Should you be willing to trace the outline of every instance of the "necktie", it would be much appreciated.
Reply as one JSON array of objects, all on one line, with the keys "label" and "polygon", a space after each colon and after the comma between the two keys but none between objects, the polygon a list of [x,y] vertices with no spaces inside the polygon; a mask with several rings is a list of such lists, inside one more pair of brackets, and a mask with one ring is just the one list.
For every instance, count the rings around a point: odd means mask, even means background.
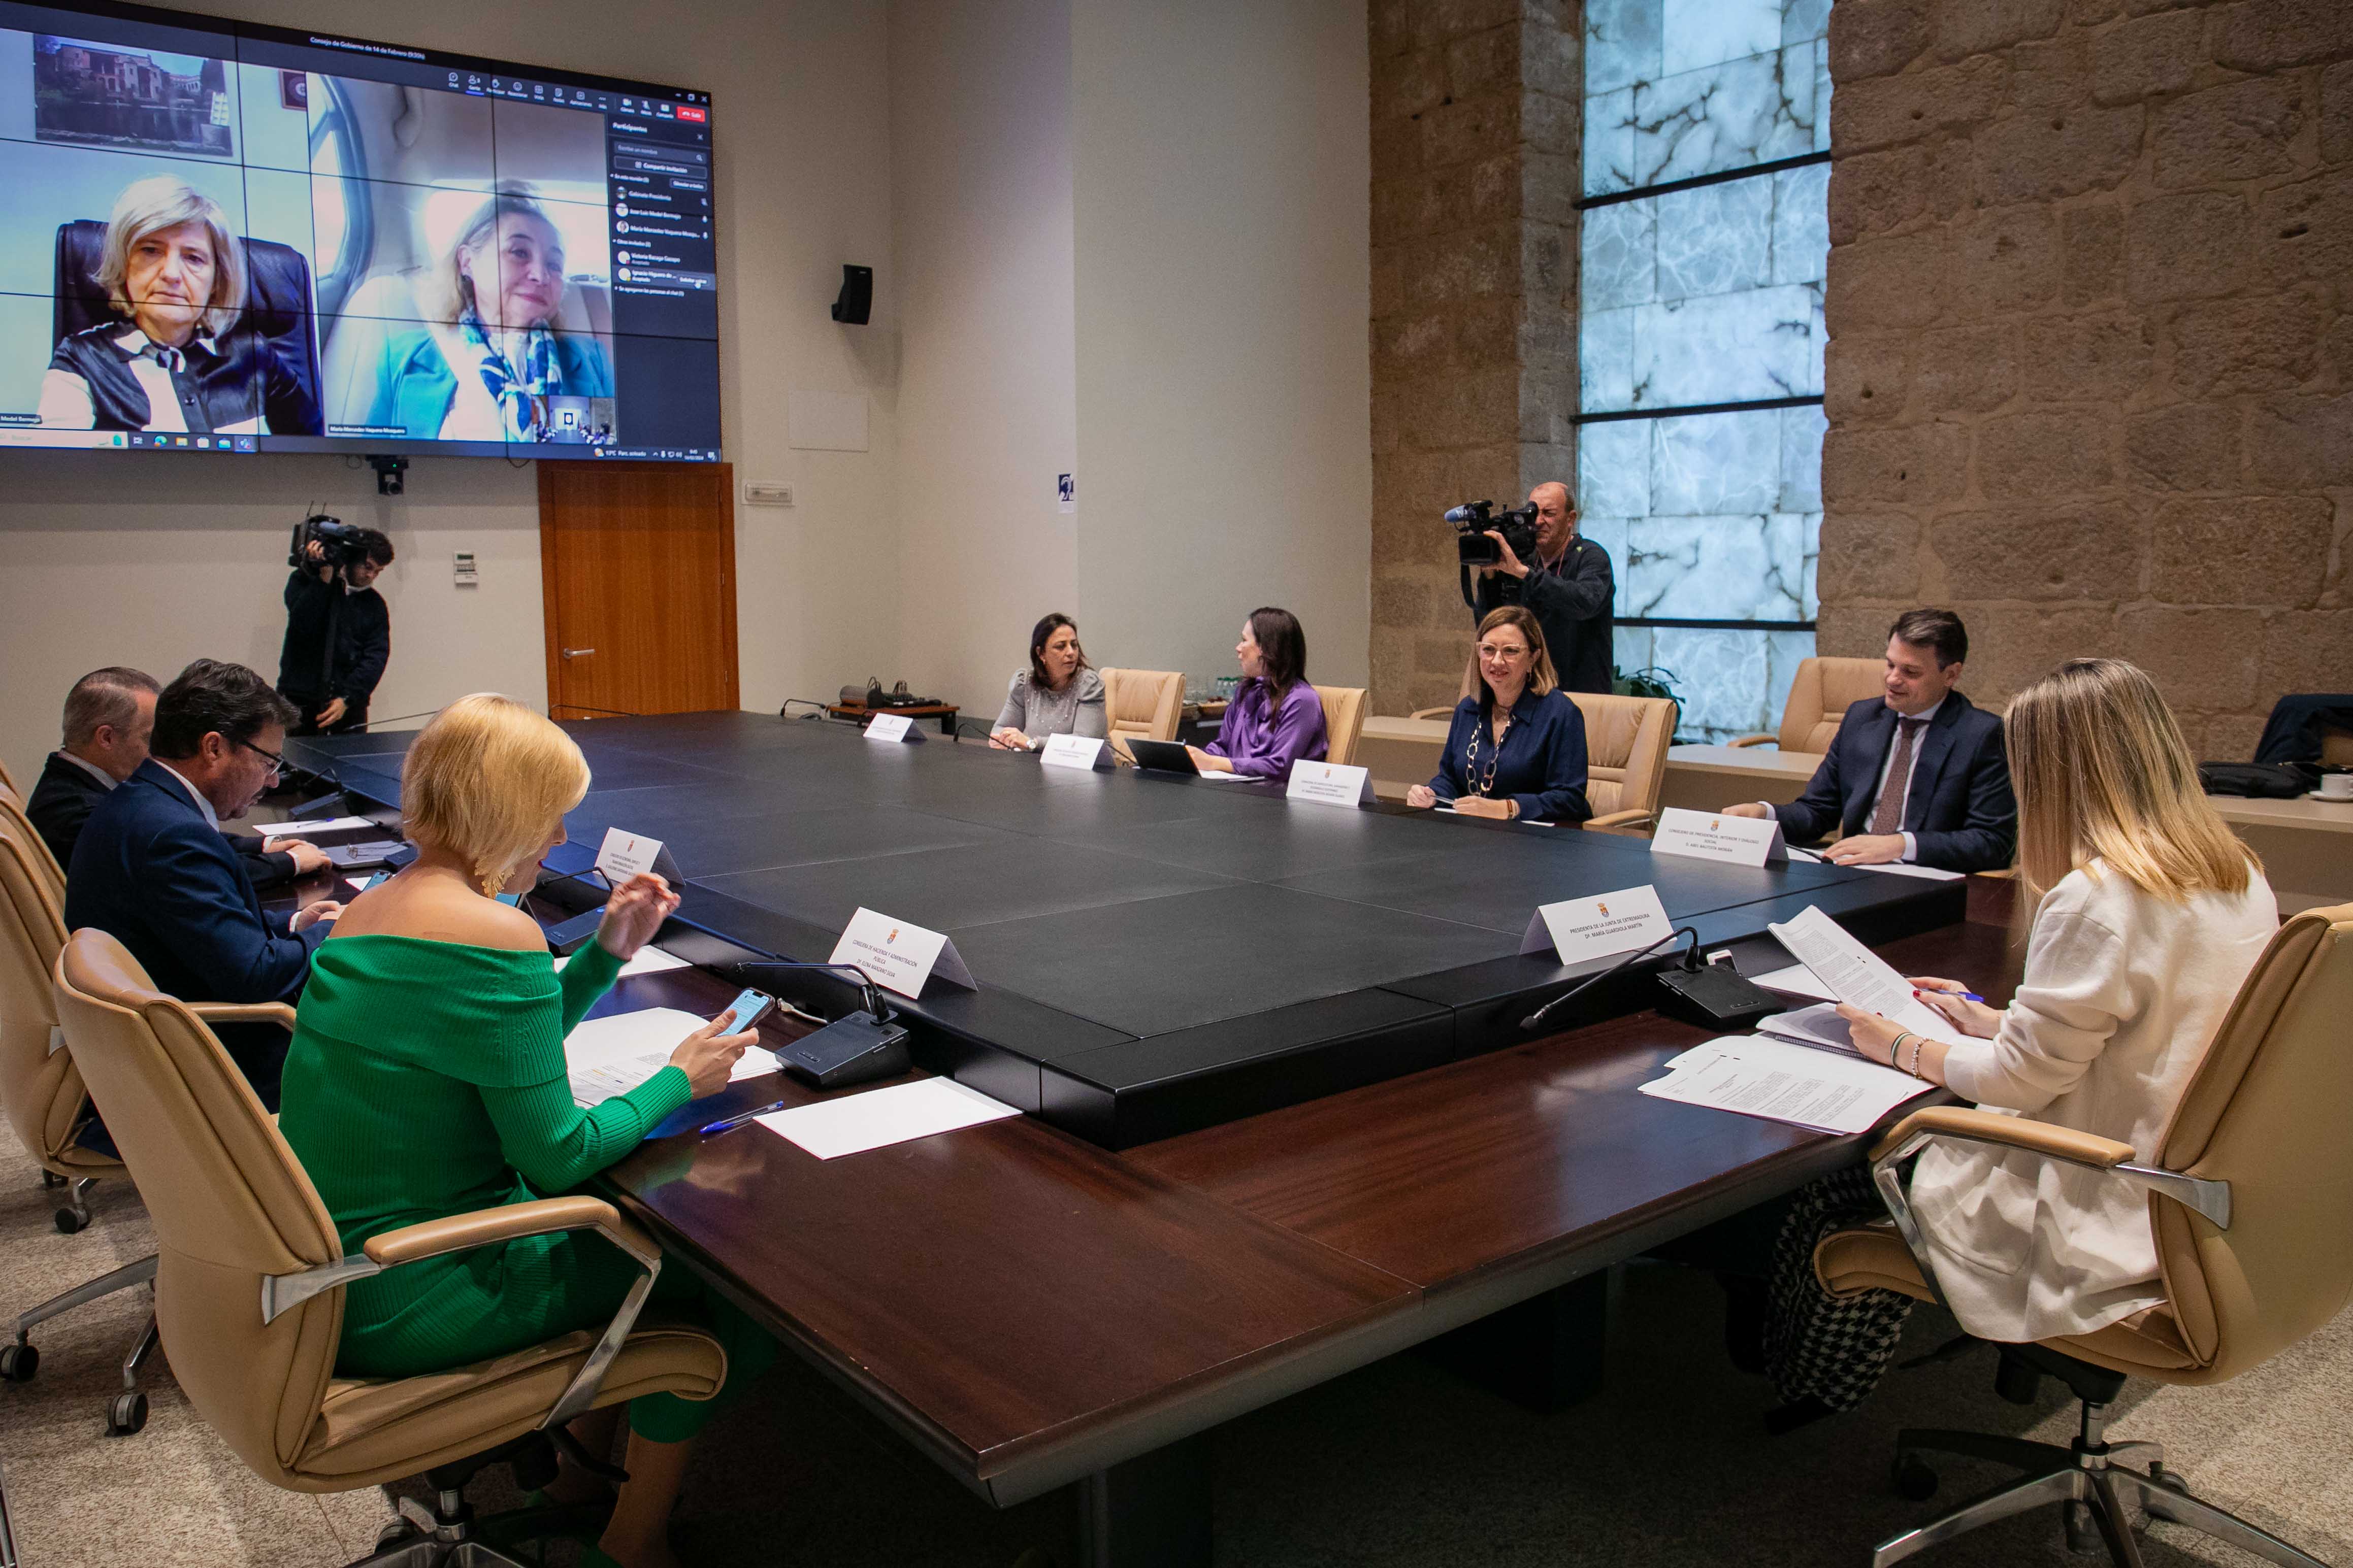
[{"label": "necktie", "polygon": [[1916,736],[1926,720],[1898,718],[1899,735],[1890,768],[1867,830],[1873,835],[1890,835],[1900,831]]}]

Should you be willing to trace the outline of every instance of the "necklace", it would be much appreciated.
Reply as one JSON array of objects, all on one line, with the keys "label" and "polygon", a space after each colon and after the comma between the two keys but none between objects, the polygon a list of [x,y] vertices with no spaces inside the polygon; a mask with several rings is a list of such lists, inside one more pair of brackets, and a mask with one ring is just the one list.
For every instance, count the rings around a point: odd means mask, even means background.
[{"label": "necklace", "polygon": [[1480,766],[1481,742],[1488,729],[1485,723],[1476,725],[1466,748],[1465,760],[1465,773],[1474,794],[1484,797],[1491,795],[1504,743],[1513,723],[1513,710],[1505,710],[1494,730],[1492,752],[1488,757],[1482,773]]}]

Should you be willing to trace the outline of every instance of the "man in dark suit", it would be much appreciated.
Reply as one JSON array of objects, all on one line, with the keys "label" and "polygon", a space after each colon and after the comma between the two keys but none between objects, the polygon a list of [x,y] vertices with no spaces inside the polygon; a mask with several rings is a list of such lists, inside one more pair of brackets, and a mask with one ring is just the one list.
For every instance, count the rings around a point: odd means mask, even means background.
[{"label": "man in dark suit", "polygon": [[1467,564],[1458,567],[1462,595],[1478,622],[1501,605],[1524,604],[1536,617],[1561,690],[1607,694],[1612,690],[1614,646],[1613,572],[1607,551],[1577,534],[1578,515],[1567,486],[1554,480],[1535,486],[1527,500],[1537,510],[1535,559],[1523,563],[1497,530],[1488,531],[1500,552],[1500,561],[1473,574]]},{"label": "man in dark suit", "polygon": [[[69,928],[99,927],[121,942],[160,990],[187,1001],[252,1003],[295,1000],[307,976],[310,953],[324,937],[341,905],[321,900],[289,916],[267,914],[218,823],[247,811],[278,774],[285,729],[296,713],[259,675],[238,665],[200,658],[185,670],[156,699],[150,757],[98,804],[80,833],[68,872],[66,919]],[[274,1110],[288,1037],[269,1025],[223,1026],[219,1036],[266,1105]]]},{"label": "man in dark suit", "polygon": [[[158,687],[145,672],[123,667],[106,667],[84,676],[70,689],[65,704],[61,748],[48,756],[25,812],[62,869],[69,866],[78,837],[98,804],[147,759]],[[244,859],[246,870],[258,889],[269,889],[325,868],[326,856],[306,841],[288,839],[270,848],[260,837],[231,834],[230,842]]]},{"label": "man in dark suit", "polygon": [[1894,623],[1885,652],[1884,696],[1850,706],[1824,759],[1798,801],[1781,806],[1752,802],[1726,808],[1726,815],[1777,817],[1790,842],[1808,843],[1839,828],[1845,836],[1825,852],[1827,858],[1844,865],[1910,863],[1955,871],[1986,871],[2010,866],[2016,847],[2017,810],[2008,774],[2002,721],[1999,715],[1976,708],[1957,689],[1968,648],[1966,628],[1952,611],[1925,608],[1908,611]]}]

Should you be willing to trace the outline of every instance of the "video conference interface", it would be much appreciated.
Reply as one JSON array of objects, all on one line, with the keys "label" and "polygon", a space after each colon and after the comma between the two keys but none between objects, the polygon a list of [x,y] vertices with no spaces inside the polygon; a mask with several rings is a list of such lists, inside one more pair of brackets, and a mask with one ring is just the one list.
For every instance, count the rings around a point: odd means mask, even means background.
[{"label": "video conference interface", "polygon": [[717,461],[721,452],[710,95],[134,6],[72,9],[0,3],[0,446],[240,454],[304,451]]}]

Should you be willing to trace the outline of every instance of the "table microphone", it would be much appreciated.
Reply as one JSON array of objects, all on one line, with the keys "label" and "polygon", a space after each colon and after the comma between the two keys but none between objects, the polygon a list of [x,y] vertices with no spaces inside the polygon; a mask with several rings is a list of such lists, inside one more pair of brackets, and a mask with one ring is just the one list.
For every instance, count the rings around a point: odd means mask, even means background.
[{"label": "table microphone", "polygon": [[908,1030],[894,1020],[873,981],[862,969],[848,964],[754,959],[731,965],[737,973],[754,970],[812,970],[855,977],[861,991],[862,1007],[773,1051],[784,1068],[822,1089],[832,1089],[899,1074],[909,1069]]},{"label": "table microphone", "polygon": [[1694,927],[1686,926],[1673,931],[1640,950],[1630,953],[1608,969],[1588,977],[1523,1019],[1520,1026],[1525,1033],[1537,1029],[1548,1016],[1567,1002],[1600,982],[1609,978],[1681,936],[1690,936],[1690,947],[1683,960],[1687,967],[1697,968],[1698,936]]}]

